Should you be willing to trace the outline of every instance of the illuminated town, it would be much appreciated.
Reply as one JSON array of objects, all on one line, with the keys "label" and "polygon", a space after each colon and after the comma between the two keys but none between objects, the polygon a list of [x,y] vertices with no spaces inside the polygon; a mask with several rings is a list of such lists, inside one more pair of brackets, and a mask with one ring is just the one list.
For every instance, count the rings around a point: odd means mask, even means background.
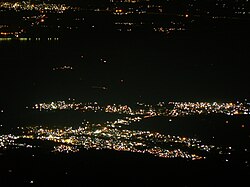
[{"label": "illuminated town", "polygon": [[[167,135],[163,135],[159,133],[147,131],[139,131],[122,129],[114,123],[112,125],[102,124],[91,124],[87,122],[80,127],[75,129],[71,127],[58,128],[50,129],[39,126],[21,127],[17,127],[21,132],[20,136],[8,135],[3,135],[0,137],[1,149],[16,148],[23,147],[32,148],[32,145],[28,145],[24,143],[18,143],[17,140],[21,140],[30,139],[35,140],[50,141],[56,144],[51,152],[62,152],[64,153],[77,152],[81,149],[97,149],[95,150],[107,149],[119,151],[124,151],[151,154],[159,157],[168,158],[181,158],[194,160],[199,159],[205,159],[205,156],[197,155],[193,152],[197,151],[208,152],[214,149],[215,146],[211,145],[206,145],[195,139],[184,137]],[[189,148],[189,151],[183,151]]]},{"label": "illuminated town", "polygon": [[[97,102],[82,104],[84,103],[77,103],[74,98],[68,100],[74,102],[59,101],[48,103],[35,104],[32,110],[37,110],[41,112],[45,111],[62,110],[70,110],[84,112],[101,112],[118,114],[118,119],[113,121],[109,121],[102,123],[95,124],[88,121],[83,121],[81,125],[77,128],[65,126],[60,128],[56,127],[52,128],[44,126],[37,126],[17,127],[19,135],[1,135],[0,142],[0,148],[4,149],[21,147],[32,148],[32,146],[18,141],[27,139],[54,142],[54,148],[50,151],[54,152],[73,153],[78,152],[82,149],[92,149],[99,150],[106,149],[118,151],[123,151],[150,154],[158,157],[169,158],[181,158],[194,160],[206,158],[206,154],[212,152],[217,152],[217,154],[225,154],[229,148],[217,147],[213,145],[207,145],[196,139],[185,137],[161,134],[157,132],[134,130],[129,130],[123,127],[134,124],[149,117],[160,116],[174,117],[190,115],[199,115],[203,114],[208,115],[214,114],[235,115],[249,115],[249,106],[240,102],[234,103],[218,103],[198,102],[194,103],[190,102],[168,102],[167,105],[173,106],[173,109],[166,109],[166,102],[160,102],[155,106],[137,102],[136,110],[126,105],[114,105],[100,106]],[[197,150],[200,154],[196,154]]]},{"label": "illuminated town", "polygon": [[[15,15],[14,18],[20,20],[18,24],[0,24],[0,41],[5,41],[13,38],[28,41],[32,38],[36,38],[40,40],[42,36],[49,40],[54,40],[54,38],[60,38],[66,35],[72,37],[77,32],[76,36],[81,36],[82,32],[104,31],[127,32],[136,32],[140,31],[160,33],[166,35],[171,35],[177,33],[184,33],[194,29],[194,25],[200,17],[204,16],[210,19],[235,19],[244,18],[250,15],[249,2],[240,3],[237,1],[232,2],[217,0],[207,4],[202,5],[197,2],[192,0],[185,2],[171,1],[154,3],[154,1],[111,1],[107,0],[105,4],[94,2],[87,5],[84,2],[76,4],[69,1],[64,4],[42,1],[27,1],[7,2],[9,1],[0,2],[0,12],[7,13],[7,12],[24,13],[23,16]],[[103,16],[108,18],[106,23],[102,26],[101,19]],[[95,20],[95,18],[89,18],[89,14],[98,15],[99,19]],[[133,16],[143,16],[139,19],[133,19]],[[53,28],[53,37],[51,32],[49,33],[46,32]],[[152,15],[157,18],[150,18]],[[109,20],[110,15],[113,19]],[[62,31],[64,34],[57,33]],[[220,15],[223,11],[224,15]],[[127,17],[132,15],[132,18]],[[13,20],[13,17],[8,18]]]},{"label": "illuminated town", "polygon": [[61,4],[52,4],[42,3],[36,4],[38,3],[32,3],[29,1],[23,1],[19,2],[0,2],[0,8],[11,10],[19,11],[23,11],[27,10],[31,11],[33,10],[38,11],[44,13],[48,12],[52,13],[62,13],[66,10],[70,9],[72,7]]},{"label": "illuminated town", "polygon": [[87,111],[112,113],[125,114],[132,116],[138,115],[143,118],[157,116],[172,116],[170,117],[179,116],[193,115],[206,114],[204,115],[215,114],[238,115],[238,114],[249,115],[250,113],[249,105],[238,102],[236,103],[223,103],[211,102],[213,103],[205,102],[170,102],[164,103],[166,102],[159,102],[156,106],[137,102],[135,108],[130,107],[127,105],[123,105],[115,104],[111,105],[101,106],[96,102],[92,103],[79,103],[75,102],[70,103],[65,101],[54,101],[56,102],[35,104],[32,108],[38,110],[78,110],[82,112],[87,112]]},{"label": "illuminated town", "polygon": [[171,110],[170,115],[177,116],[189,115],[196,114],[208,114],[213,113],[231,115],[235,115],[240,114],[249,115],[250,113],[249,106],[245,105],[244,104],[239,102],[235,103],[219,103],[215,102],[211,103],[205,102],[198,102],[194,103],[190,102],[170,102],[170,104],[174,105],[174,107],[172,111]]},{"label": "illuminated town", "polygon": [[[204,145],[195,139],[191,139],[184,137],[167,136],[147,131],[142,131],[126,130],[115,127],[114,128],[97,124],[98,125],[90,124],[86,124],[86,126],[83,126],[76,129],[66,127],[62,129],[50,129],[34,126],[36,127],[27,127],[26,131],[27,134],[21,136],[21,138],[36,139],[47,141],[52,141],[63,145],[55,146],[54,151],[63,152],[75,152],[79,151],[79,148],[100,150],[103,149],[109,149],[119,151],[125,151],[143,153],[152,154],[159,157],[170,158],[182,158],[195,160],[198,159],[204,159],[204,156],[199,156],[193,153],[189,153],[182,150],[181,151],[181,147],[187,147],[191,149],[205,151],[209,152],[214,146]],[[176,150],[175,147],[179,147]]]}]

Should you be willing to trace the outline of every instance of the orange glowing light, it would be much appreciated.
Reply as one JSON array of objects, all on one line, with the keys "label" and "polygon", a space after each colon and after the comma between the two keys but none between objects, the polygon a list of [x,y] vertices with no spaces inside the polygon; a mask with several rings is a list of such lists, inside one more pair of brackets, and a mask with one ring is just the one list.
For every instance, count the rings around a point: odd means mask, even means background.
[{"label": "orange glowing light", "polygon": [[116,9],[116,13],[121,13],[122,11],[122,9]]}]

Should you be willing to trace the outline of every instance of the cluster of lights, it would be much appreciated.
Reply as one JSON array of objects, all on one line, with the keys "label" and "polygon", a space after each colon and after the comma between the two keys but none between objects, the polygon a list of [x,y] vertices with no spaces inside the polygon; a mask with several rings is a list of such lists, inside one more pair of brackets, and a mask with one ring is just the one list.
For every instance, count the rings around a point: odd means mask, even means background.
[{"label": "cluster of lights", "polygon": [[165,27],[167,28],[161,27],[156,27],[152,29],[156,32],[165,33],[167,33],[168,34],[175,31],[184,31],[187,29],[180,27],[181,28],[176,28],[170,27],[172,28]]},{"label": "cluster of lights", "polygon": [[[29,39],[30,38],[12,38],[6,37],[8,38],[0,38],[0,41],[11,41],[15,40],[20,41],[28,41]],[[32,39],[30,39],[30,40],[31,40]]]},{"label": "cluster of lights", "polygon": [[[112,127],[119,125],[129,125],[133,122],[138,122],[142,120],[142,118],[138,116],[135,116],[131,117],[126,117],[123,119],[119,119],[115,120],[112,124]],[[108,122],[107,123],[108,125]]]},{"label": "cluster of lights", "polygon": [[73,67],[71,66],[63,66],[59,67],[55,67],[53,68],[54,72],[56,70],[73,70]]},{"label": "cluster of lights", "polygon": [[[232,6],[232,10],[234,10],[234,13],[237,15],[243,15],[250,14],[250,12],[248,8],[250,6],[246,4],[248,4],[248,0],[246,0],[245,3],[242,2],[238,4],[236,4]],[[228,9],[230,8],[230,4],[229,6],[226,1],[223,2],[217,1],[215,5],[220,8],[224,9]],[[238,2],[237,0],[236,2]]]},{"label": "cluster of lights", "polygon": [[95,150],[109,149],[119,151],[124,151],[151,154],[155,156],[169,158],[182,158],[195,160],[198,159],[203,159],[206,157],[197,155],[196,154],[187,152],[188,148],[190,152],[194,152],[192,150],[206,151],[208,152],[215,147],[214,146],[208,145],[201,145],[200,141],[193,139],[185,137],[165,135],[159,133],[147,131],[130,130],[122,129],[118,127],[114,128],[106,125],[86,124],[84,126],[74,129],[72,127],[56,128],[53,129],[45,128],[39,126],[31,127],[24,129],[24,133],[21,137],[25,139],[33,139],[47,141],[51,141],[56,143],[60,143],[60,146],[56,146],[53,151],[70,153],[68,152],[77,152],[80,148],[87,149],[97,149]]},{"label": "cluster of lights", "polygon": [[9,135],[0,135],[0,149],[5,149],[10,146],[14,146],[16,145],[15,140],[19,138],[11,134],[7,134]]},{"label": "cluster of lights", "polygon": [[114,105],[109,105],[105,108],[105,112],[114,113],[123,113],[130,114],[132,113],[132,109],[128,106],[126,105],[122,106],[124,105],[116,105],[118,106]]},{"label": "cluster of lights", "polygon": [[219,103],[215,102],[211,103],[207,102],[198,102],[194,103],[190,102],[172,102],[168,103],[175,106],[174,107],[173,110],[170,110],[169,113],[172,116],[181,116],[185,115],[202,114],[209,114],[214,113],[230,115],[234,115],[243,114],[247,115],[250,114],[250,110],[244,104],[239,102],[235,103]]},{"label": "cluster of lights", "polygon": [[15,148],[21,148],[19,147],[27,148],[31,148],[34,146],[24,143],[18,143],[17,140],[18,140],[22,137],[10,134],[6,134],[8,135],[0,135],[0,150],[2,149],[6,150],[4,149]]},{"label": "cluster of lights", "polygon": [[[40,38],[32,38],[18,37],[2,37],[4,38],[0,38],[0,41],[39,41],[42,39]],[[47,38],[48,41],[53,41],[51,40],[55,41],[57,41],[60,39],[58,38]],[[11,32],[10,35],[12,35]]]},{"label": "cluster of lights", "polygon": [[43,3],[37,4],[31,3],[28,1],[22,1],[20,2],[0,2],[0,8],[3,8],[11,10],[20,11],[29,10],[33,10],[43,12],[51,12],[62,13],[67,10],[71,8],[70,6],[67,6],[63,4],[51,4]]},{"label": "cluster of lights", "polygon": [[[189,159],[202,159],[206,157],[200,156],[184,151],[180,148],[209,152],[215,148],[211,145],[204,145],[198,140],[185,137],[165,135],[153,132],[145,131],[125,130],[121,128],[132,123],[141,121],[144,118],[164,115],[169,117],[202,114],[207,114],[218,113],[230,115],[243,114],[249,114],[249,109],[242,103],[220,103],[198,102],[194,103],[190,102],[160,102],[156,105],[150,105],[138,102],[136,107],[133,109],[126,105],[115,105],[99,106],[97,102],[84,104],[82,103],[77,103],[73,99],[73,103],[69,104],[64,101],[60,101],[48,103],[36,104],[34,108],[41,110],[73,110],[101,112],[124,114],[125,116],[112,122],[108,121],[102,124],[91,124],[88,122],[82,123],[83,127],[79,127],[78,129],[67,128],[61,129],[48,129],[40,127],[30,127],[29,131],[23,138],[39,139],[46,141],[51,141],[62,144],[60,145],[62,146],[56,147],[54,151],[63,152],[77,152],[80,148],[91,149],[110,149],[120,151],[125,151],[152,154],[159,157],[172,158],[179,157]],[[224,154],[226,151],[221,148],[217,147],[218,150]],[[171,148],[173,147],[178,147],[178,149]]]},{"label": "cluster of lights", "polygon": [[[181,22],[177,22],[171,21],[168,25],[164,26],[160,26],[156,27],[154,22],[153,22],[150,24],[154,27],[152,28],[154,32],[165,33],[167,34],[178,31],[185,31],[186,29],[186,25]],[[123,31],[132,31],[132,29],[137,27],[138,26],[147,24],[143,22],[136,23],[130,22],[115,22],[114,24],[119,28],[116,30]]]},{"label": "cluster of lights", "polygon": [[[80,102],[81,103],[74,103],[76,102],[71,103],[67,103],[64,101],[55,101],[57,102],[46,103],[34,104],[36,105],[32,108],[34,109],[45,110],[71,110],[69,109],[79,110],[83,112],[90,111],[96,111],[94,112],[100,111],[104,111],[108,113],[117,113],[122,114],[120,113],[127,114],[133,114],[132,110],[129,106],[125,105],[114,105],[116,104],[104,106],[99,106],[97,102],[91,103],[86,103],[84,104]],[[105,89],[106,88],[100,87],[101,89]],[[95,88],[100,88],[98,87],[92,87]],[[63,71],[65,68],[63,67]],[[62,68],[58,68],[61,70]]]},{"label": "cluster of lights", "polygon": [[[173,32],[180,31],[185,31],[186,29],[186,28],[185,24],[180,21],[179,22],[171,21],[169,25],[170,26],[165,27],[161,26],[162,27],[155,27],[152,29],[156,32],[164,33],[169,34]],[[187,16],[186,14],[185,17]]]},{"label": "cluster of lights", "polygon": [[6,25],[0,25],[0,29],[4,28],[8,28],[10,26]]},{"label": "cluster of lights", "polygon": [[[217,1],[212,1],[210,5],[212,7],[215,9],[222,11],[229,11],[236,16],[239,15],[245,15],[250,14],[249,7],[249,0],[240,0],[242,1],[236,0],[232,1],[222,0],[215,0]],[[214,10],[210,9],[210,10],[206,8],[202,7],[198,4],[196,4],[196,1],[191,2],[188,5],[190,10],[194,10],[197,13],[201,12],[199,13],[210,15],[208,14],[213,14]],[[227,16],[223,17],[226,18],[226,17]],[[217,15],[216,17],[218,18]]]},{"label": "cluster of lights", "polygon": [[70,153],[71,152],[75,153],[79,151],[79,150],[76,146],[62,145],[64,144],[58,146],[54,146],[54,148],[53,152]]},{"label": "cluster of lights", "polygon": [[143,14],[148,13],[144,10],[140,9],[135,9],[130,7],[128,10],[122,9],[118,8],[120,9],[117,9],[113,10],[113,14],[116,15],[121,15],[136,14]]},{"label": "cluster of lights", "polygon": [[[114,104],[112,105],[100,106],[97,102],[91,103],[76,103],[78,102],[67,103],[64,101],[54,101],[56,102],[35,104],[33,109],[42,110],[77,110],[83,112],[101,112],[123,114],[128,115],[122,120],[126,120],[131,122],[138,118],[145,118],[157,116],[168,116],[173,117],[177,116],[194,115],[207,114],[205,115],[214,114],[239,115],[240,114],[249,115],[250,111],[249,107],[240,102],[234,103],[219,103],[215,102],[211,103],[207,102],[170,102],[166,104],[163,102],[158,103],[156,106],[152,105],[148,105],[143,103],[137,103],[137,107],[133,108],[127,105],[118,105]],[[173,109],[166,109],[171,107]]]},{"label": "cluster of lights", "polygon": [[17,39],[23,32],[24,34],[24,30],[22,29],[19,31],[10,31],[0,32],[0,36],[5,37],[11,36],[15,36]]},{"label": "cluster of lights", "polygon": [[126,25],[131,26],[135,24],[132,22],[116,22],[113,24],[118,25]]},{"label": "cluster of lights", "polygon": [[[23,148],[33,148],[37,147],[20,142],[29,139],[53,142],[56,144],[50,152],[70,153],[74,153],[78,152],[82,149],[88,149],[101,150],[106,149],[118,151],[123,151],[153,155],[157,157],[170,158],[181,158],[189,160],[205,159],[207,157],[196,154],[196,151],[203,155],[207,153],[215,153],[221,156],[227,163],[229,160],[229,156],[234,153],[235,149],[231,147],[218,147],[211,145],[202,144],[202,142],[196,139],[192,138],[168,135],[164,135],[156,132],[133,130],[127,130],[120,127],[122,126],[113,126],[111,122],[108,122],[109,125],[105,124],[91,124],[88,122],[83,124],[83,126],[76,128],[69,127],[59,128],[48,128],[40,126],[24,127],[18,127],[19,131],[19,136],[10,134],[0,136],[0,150]],[[243,162],[248,166],[248,161]],[[246,148],[243,151],[248,152]]]},{"label": "cluster of lights", "polygon": [[57,102],[46,103],[34,104],[36,105],[32,108],[34,109],[39,109],[40,111],[43,110],[63,110],[76,109],[76,110],[80,108],[81,105],[82,107],[82,103],[67,103],[64,101],[55,101]]},{"label": "cluster of lights", "polygon": [[[249,0],[240,0],[242,1],[236,0],[231,1],[225,0],[217,0],[209,2],[209,4],[206,3],[202,4],[198,2],[195,0],[192,0],[184,2],[186,4],[186,8],[184,12],[190,12],[195,14],[195,16],[199,16],[203,14],[208,15],[215,15],[226,10],[226,12],[231,13],[231,15],[237,16],[241,15],[248,15],[250,14],[249,5]],[[157,4],[151,3],[149,0],[149,3],[141,3],[137,5],[129,6],[127,3],[131,3],[132,1],[115,0],[111,0],[109,1],[115,5],[115,3],[119,2],[120,3],[126,3],[126,4],[126,6],[121,6],[124,8],[122,8],[115,6],[113,13],[117,15],[129,14],[154,13],[159,14],[163,13],[168,13],[168,7],[165,6],[164,3],[162,5],[158,3]],[[169,7],[171,7],[172,6],[170,1],[166,1]],[[180,10],[176,9],[179,13],[183,13],[183,11],[184,10]],[[143,2],[141,1],[133,1],[133,4],[135,2]],[[175,0],[171,2],[175,3]],[[186,17],[186,14],[182,15]],[[96,9],[99,10],[101,9]],[[183,14],[178,14],[181,15]],[[227,17],[226,15],[225,18]]]},{"label": "cluster of lights", "polygon": [[73,99],[69,99],[70,104],[64,101],[36,104],[32,109],[43,110],[78,110],[83,112],[87,111],[94,112],[114,113],[121,114],[122,118],[118,118],[113,121],[108,121],[96,124],[85,121],[77,128],[70,127],[58,128],[55,125],[53,129],[41,126],[21,127],[21,132],[18,136],[10,135],[4,135],[0,136],[0,148],[15,147],[26,147],[30,145],[15,143],[26,139],[30,139],[53,142],[56,144],[51,152],[62,152],[64,153],[77,152],[82,149],[94,149],[98,150],[107,149],[119,151],[124,151],[149,154],[159,157],[170,158],[182,158],[194,160],[199,159],[204,159],[207,153],[216,152],[220,155],[225,155],[228,151],[231,154],[232,149],[227,149],[204,144],[199,140],[192,138],[178,136],[166,135],[155,132],[147,131],[124,129],[125,125],[141,121],[144,118],[163,115],[171,117],[188,115],[201,114],[219,113],[232,115],[249,113],[248,107],[241,103],[218,103],[198,102],[194,103],[190,102],[168,102],[170,103],[161,102],[156,105],[150,105],[138,102],[134,109],[126,105],[114,105],[99,106],[98,102],[90,103],[78,103]]}]

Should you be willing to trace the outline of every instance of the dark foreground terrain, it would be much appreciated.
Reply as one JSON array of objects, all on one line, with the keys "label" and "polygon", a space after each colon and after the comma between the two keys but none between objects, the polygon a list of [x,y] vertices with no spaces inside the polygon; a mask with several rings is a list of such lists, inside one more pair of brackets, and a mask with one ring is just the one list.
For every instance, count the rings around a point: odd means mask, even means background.
[{"label": "dark foreground terrain", "polygon": [[6,186],[83,186],[111,185],[122,186],[173,186],[222,186],[245,186],[248,182],[249,170],[240,168],[236,166],[226,166],[216,160],[196,161],[187,161],[175,159],[162,159],[134,154],[128,153],[120,153],[108,151],[85,151],[75,154],[53,154],[37,153],[19,150],[20,151],[10,151],[1,155],[1,185]]}]

